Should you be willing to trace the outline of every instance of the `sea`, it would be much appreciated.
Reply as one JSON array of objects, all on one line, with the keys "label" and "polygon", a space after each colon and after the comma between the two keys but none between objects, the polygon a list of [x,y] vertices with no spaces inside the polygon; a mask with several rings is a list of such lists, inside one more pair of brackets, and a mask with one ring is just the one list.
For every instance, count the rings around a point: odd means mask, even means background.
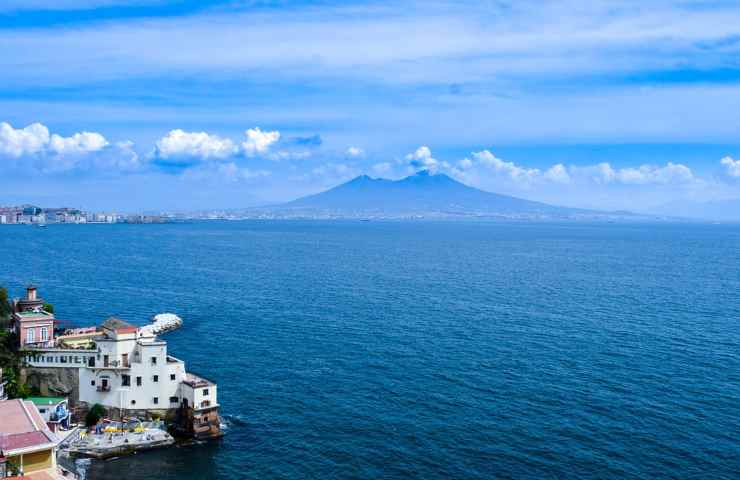
[{"label": "sea", "polygon": [[98,225],[0,226],[0,282],[18,297],[27,283],[35,282],[60,319],[79,326],[100,323],[112,314],[135,324],[147,324],[156,313],[172,312],[184,318],[183,328],[164,335],[171,354],[186,361],[188,369],[218,383],[218,398],[226,434],[222,439],[105,461],[81,462],[86,479],[641,479],[740,479],[740,225],[647,223],[384,221],[252,221],[149,225]]}]

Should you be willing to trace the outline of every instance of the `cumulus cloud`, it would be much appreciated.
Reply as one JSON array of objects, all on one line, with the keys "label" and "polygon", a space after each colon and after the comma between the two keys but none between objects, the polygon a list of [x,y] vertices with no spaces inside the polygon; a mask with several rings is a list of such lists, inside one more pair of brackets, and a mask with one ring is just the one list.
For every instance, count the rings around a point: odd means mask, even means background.
[{"label": "cumulus cloud", "polygon": [[249,157],[252,157],[266,153],[272,145],[279,141],[280,137],[280,133],[277,131],[266,131],[264,132],[258,127],[244,131],[247,139],[241,143],[244,154]]},{"label": "cumulus cloud", "polygon": [[46,126],[40,123],[34,123],[23,128],[15,129],[7,122],[0,122],[0,156],[10,159],[17,168],[46,173],[57,173],[75,170],[101,169],[111,173],[118,171],[131,171],[140,169],[142,164],[131,142],[118,142],[111,144],[101,133],[82,131],[67,137],[56,134],[51,134]]},{"label": "cumulus cloud", "polygon": [[547,180],[556,183],[566,184],[571,182],[571,178],[566,167],[562,163],[554,165],[544,172],[543,177]]},{"label": "cumulus cloud", "polygon": [[355,158],[364,156],[365,153],[363,149],[358,147],[352,146],[351,146],[346,150],[345,154],[349,157],[353,157]]},{"label": "cumulus cloud", "polygon": [[731,157],[727,156],[722,158],[720,162],[725,168],[725,172],[729,177],[736,178],[740,178],[740,160],[735,160]]},{"label": "cumulus cloud", "polygon": [[586,179],[598,184],[605,184],[616,183],[630,185],[661,184],[686,184],[697,180],[691,169],[683,164],[675,164],[669,161],[665,166],[649,165],[642,165],[638,167],[631,167],[615,169],[608,163],[604,162],[596,165],[583,167],[575,166],[570,167],[570,175],[582,179]]},{"label": "cumulus cloud", "polygon": [[425,146],[420,146],[415,152],[408,154],[405,158],[413,168],[424,168],[434,172],[438,169],[439,163],[436,159],[432,157],[432,153],[429,147]]},{"label": "cumulus cloud", "polygon": [[176,129],[170,131],[167,135],[159,139],[156,143],[155,155],[157,158],[175,162],[176,163],[187,162],[191,159],[223,159],[234,155],[237,151],[236,147],[230,139],[224,138],[204,132],[186,132],[180,129]]},{"label": "cumulus cloud", "polygon": [[101,134],[94,132],[84,132],[76,133],[70,137],[62,137],[56,134],[51,135],[49,146],[50,150],[59,154],[76,154],[100,151],[110,143]]},{"label": "cumulus cloud", "polygon": [[473,158],[479,163],[491,169],[498,174],[503,174],[517,181],[527,181],[535,179],[540,175],[540,170],[520,167],[511,162],[504,161],[498,158],[488,150],[472,153]]},{"label": "cumulus cloud", "polygon": [[10,157],[17,158],[27,155],[32,155],[40,152],[46,149],[49,143],[50,137],[48,128],[42,124],[38,123],[34,123],[21,129],[15,129],[8,123],[4,122],[0,122],[0,154]]},{"label": "cumulus cloud", "polygon": [[575,182],[601,185],[616,184],[629,185],[666,184],[690,184],[698,180],[690,168],[684,165],[670,162],[662,166],[656,165],[643,165],[636,167],[614,168],[607,162],[583,166],[566,166],[562,164],[555,164],[544,170],[537,168],[528,168],[499,158],[487,150],[472,153],[471,158],[466,158],[457,162],[451,173],[464,178],[469,177],[473,173],[480,175],[491,174],[495,177],[504,178],[520,185],[533,185],[545,183],[568,184]]}]

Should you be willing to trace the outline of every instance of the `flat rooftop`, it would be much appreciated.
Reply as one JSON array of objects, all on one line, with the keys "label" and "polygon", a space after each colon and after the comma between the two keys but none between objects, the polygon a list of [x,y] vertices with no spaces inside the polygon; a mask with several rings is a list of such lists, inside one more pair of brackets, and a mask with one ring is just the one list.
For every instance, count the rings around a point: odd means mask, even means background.
[{"label": "flat rooftop", "polygon": [[21,312],[16,312],[16,315],[23,318],[32,318],[36,317],[45,318],[53,318],[53,315],[47,312],[43,311],[23,311]]},{"label": "flat rooftop", "polygon": [[194,374],[190,373],[186,373],[186,379],[182,382],[194,388],[197,388],[216,385],[214,383],[204,378]]}]

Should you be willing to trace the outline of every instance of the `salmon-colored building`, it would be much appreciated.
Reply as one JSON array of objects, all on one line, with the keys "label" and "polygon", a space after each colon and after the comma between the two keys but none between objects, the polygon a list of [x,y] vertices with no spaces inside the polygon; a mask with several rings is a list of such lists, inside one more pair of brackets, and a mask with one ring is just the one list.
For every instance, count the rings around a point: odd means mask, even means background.
[{"label": "salmon-colored building", "polygon": [[54,325],[55,319],[54,315],[48,312],[44,311],[44,300],[38,296],[37,288],[31,284],[27,289],[26,298],[13,300],[13,330],[18,333],[20,348],[45,348],[54,346]]}]

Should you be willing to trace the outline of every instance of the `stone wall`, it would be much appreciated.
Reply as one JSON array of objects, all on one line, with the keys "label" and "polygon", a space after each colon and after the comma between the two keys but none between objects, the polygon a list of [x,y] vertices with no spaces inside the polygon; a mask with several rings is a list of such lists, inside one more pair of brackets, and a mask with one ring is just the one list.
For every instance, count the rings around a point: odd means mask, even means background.
[{"label": "stone wall", "polygon": [[20,371],[20,380],[32,388],[38,389],[42,396],[61,396],[68,397],[71,407],[75,406],[79,400],[79,373],[78,368],[49,368],[23,367]]}]

